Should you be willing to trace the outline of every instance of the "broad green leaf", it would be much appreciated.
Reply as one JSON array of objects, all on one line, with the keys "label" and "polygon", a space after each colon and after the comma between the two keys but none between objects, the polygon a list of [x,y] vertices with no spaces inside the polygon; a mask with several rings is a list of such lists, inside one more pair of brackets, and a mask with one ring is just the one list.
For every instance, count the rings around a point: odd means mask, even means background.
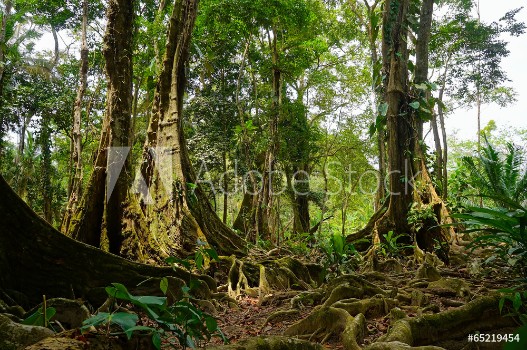
[{"label": "broad green leaf", "polygon": [[501,315],[503,307],[504,306],[505,298],[501,298],[499,301],[499,309]]},{"label": "broad green leaf", "polygon": [[413,101],[415,102],[412,102],[408,105],[411,105],[409,106],[416,110],[419,109],[420,105],[421,104],[417,101]]},{"label": "broad green leaf", "polygon": [[138,331],[141,332],[141,331],[152,332],[157,333],[157,330],[155,328],[144,326],[133,326],[124,331],[128,339],[132,339],[131,338],[134,332]]},{"label": "broad green leaf", "polygon": [[108,295],[115,298],[125,300],[130,300],[131,296],[126,287],[123,285],[119,283],[112,283],[112,286],[106,287],[105,289]]},{"label": "broad green leaf", "polygon": [[149,305],[149,306],[154,305],[164,305],[166,301],[166,297],[148,296],[140,296],[136,297],[131,297],[132,301],[136,301],[142,304]]},{"label": "broad green leaf", "polygon": [[83,325],[81,328],[81,332],[83,332],[87,329],[91,327],[95,327],[101,324],[109,322],[111,315],[110,313],[102,312],[99,313],[83,321]]},{"label": "broad green leaf", "polygon": [[163,293],[164,294],[166,295],[168,290],[169,284],[168,279],[165,277],[163,277],[160,282],[160,288]]},{"label": "broad green leaf", "polygon": [[205,250],[209,256],[212,260],[219,261],[219,256],[215,249],[211,248],[207,248],[209,249],[205,249]]},{"label": "broad green leaf", "polygon": [[47,308],[46,311],[46,321],[44,318],[43,308],[41,307],[31,315],[22,321],[22,324],[27,325],[41,326],[43,327],[56,313],[56,309],[52,307]]},{"label": "broad green leaf", "polygon": [[155,332],[152,336],[152,342],[154,346],[157,350],[161,350],[161,338],[159,333],[157,332]]},{"label": "broad green leaf", "polygon": [[206,316],[205,318],[206,326],[209,332],[213,332],[217,330],[218,326],[217,321],[211,316]]},{"label": "broad green leaf", "polygon": [[379,114],[384,117],[387,115],[388,109],[388,105],[387,103],[383,103],[379,105]]},{"label": "broad green leaf", "polygon": [[196,268],[200,271],[203,266],[204,258],[202,253],[199,250],[197,253],[196,251],[195,262]]},{"label": "broad green leaf", "polygon": [[109,322],[119,325],[125,332],[130,328],[135,327],[139,319],[137,314],[134,313],[118,312],[119,313],[111,314]]}]

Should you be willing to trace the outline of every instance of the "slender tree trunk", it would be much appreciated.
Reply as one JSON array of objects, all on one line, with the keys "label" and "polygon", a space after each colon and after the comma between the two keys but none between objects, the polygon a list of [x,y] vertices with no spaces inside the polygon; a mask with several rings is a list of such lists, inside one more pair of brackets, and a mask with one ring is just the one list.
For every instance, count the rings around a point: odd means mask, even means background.
[{"label": "slender tree trunk", "polygon": [[130,131],[130,144],[133,145],[135,144],[137,124],[136,122],[137,120],[139,111],[138,110],[139,98],[139,94],[143,80],[143,76],[140,76],[134,85],[134,89],[132,107],[132,115]]},{"label": "slender tree trunk", "polygon": [[15,159],[15,165],[19,165],[22,160],[26,144],[26,138],[25,140],[27,130],[27,126],[30,120],[29,121],[27,117],[22,117],[21,123],[18,133],[18,142],[17,153]]},{"label": "slender tree trunk", "polygon": [[[435,148],[435,157],[436,155],[434,172],[437,178],[437,182],[443,187],[443,173],[444,175],[443,169],[444,165],[443,156],[443,152],[439,133],[439,129],[437,119],[437,115],[434,111],[431,120],[430,120],[433,133]],[[446,189],[441,188],[441,195],[443,195]]]},{"label": "slender tree trunk", "polygon": [[271,115],[268,123],[269,127],[269,144],[265,155],[265,159],[263,175],[263,188],[260,196],[258,208],[258,229],[260,236],[263,240],[268,240],[273,236],[274,228],[272,223],[273,209],[273,173],[275,169],[276,157],[278,153],[278,127],[282,94],[282,77],[281,72],[278,66],[279,62],[278,41],[278,32],[274,29],[272,35],[268,32],[268,38],[272,56],[272,61],[273,65],[272,72],[272,91],[273,93],[271,107]]},{"label": "slender tree trunk", "polygon": [[[376,80],[376,71],[375,67],[379,61],[378,57],[377,34],[376,36],[377,28],[373,27],[372,19],[379,1],[377,0],[370,6],[367,0],[363,0],[367,10],[368,21],[367,26],[368,37],[370,49],[370,54],[373,83],[372,87],[373,91],[375,107],[375,111],[379,114],[378,107],[380,103],[383,99],[382,86],[377,86]],[[379,176],[374,206],[375,211],[379,210],[382,206],[382,202],[385,198],[386,194],[386,186],[385,182],[387,173],[386,168],[386,131],[381,127],[377,132],[377,143],[379,162],[378,166]]]},{"label": "slender tree trunk", "polygon": [[81,132],[82,118],[82,109],[83,101],[87,86],[88,66],[88,59],[87,32],[88,10],[88,0],[83,0],[82,33],[82,39],[80,55],[80,82],[77,91],[73,115],[71,164],[73,168],[73,177],[71,183],[71,190],[69,193],[69,200],[62,224],[61,231],[65,233],[68,232],[72,213],[73,213],[82,194],[83,169],[82,160],[82,136]]},{"label": "slender tree trunk", "polygon": [[[233,229],[246,233],[246,240],[255,242],[258,235],[257,214],[258,199],[257,186],[257,182],[253,173],[251,172],[248,177],[249,183],[244,183],[244,196],[236,218],[233,224]],[[251,141],[247,131],[245,113],[240,99],[240,95],[242,87],[242,81],[245,70],[246,63],[251,41],[249,36],[246,41],[238,75],[236,91],[236,103],[240,124],[242,127],[242,148],[246,166],[250,169],[254,167],[255,163],[251,155],[250,145]],[[256,82],[253,74],[255,101],[257,100],[257,95]],[[247,191],[247,186],[250,186],[251,190]]]},{"label": "slender tree trunk", "polygon": [[447,169],[448,161],[448,147],[444,112],[443,105],[444,93],[446,86],[446,80],[449,72],[451,55],[452,54],[448,53],[445,61],[445,65],[444,70],[441,75],[441,85],[439,89],[438,95],[438,99],[437,116],[439,119],[439,125],[441,129],[441,135],[443,148],[442,149],[442,154],[441,161],[442,159],[441,170],[442,172],[441,177],[442,181],[441,185],[442,189],[442,198],[445,202],[448,198],[448,167]]},{"label": "slender tree trunk", "polygon": [[481,149],[481,95],[479,87],[477,87],[476,97],[477,111],[477,141],[478,153]]},{"label": "slender tree trunk", "polygon": [[40,142],[42,149],[42,186],[43,210],[44,218],[48,223],[53,224],[53,214],[52,207],[53,195],[51,179],[51,171],[52,167],[51,160],[51,129],[49,123],[49,117],[44,116],[42,122],[43,123],[40,138],[41,138]]},{"label": "slender tree trunk", "polygon": [[309,177],[306,165],[302,165],[299,172],[297,167],[293,174],[292,182],[293,184],[293,195],[295,210],[294,222],[293,227],[295,233],[304,233],[309,232],[310,228],[309,199],[308,201],[309,187]]},{"label": "slender tree trunk", "polygon": [[54,56],[53,67],[56,67],[59,61],[60,56],[58,55],[60,54],[59,49],[59,43],[57,31],[53,25],[51,25],[51,30],[54,41]]},{"label": "slender tree trunk", "polygon": [[[447,137],[443,107],[439,103],[438,110],[439,122],[440,122],[442,138],[443,142],[443,155],[442,159],[443,163],[442,172],[443,170],[442,179],[443,180],[442,187],[443,191],[442,193],[443,197],[442,197],[445,202],[448,198],[448,146]],[[444,82],[439,94],[439,101],[443,101],[444,86]]]},{"label": "slender tree trunk", "polygon": [[342,201],[341,208],[341,233],[342,237],[346,237],[346,229],[347,215],[347,211],[349,199],[349,196],[347,192],[346,192],[344,196],[344,200]]},{"label": "slender tree trunk", "polygon": [[[322,166],[322,172],[324,188],[324,195],[321,208],[321,214],[318,229],[319,236],[321,235],[322,231],[322,226],[324,221],[324,217],[327,209],[326,203],[327,203],[329,197],[328,196],[329,186],[328,179],[327,166],[328,160],[328,156],[326,153]],[[329,131],[326,130],[326,150],[328,146],[328,137]]]},{"label": "slender tree trunk", "polygon": [[227,223],[228,207],[228,193],[229,189],[228,188],[227,167],[227,155],[225,150],[222,155],[223,161],[223,215],[222,220],[225,225]]},{"label": "slender tree trunk", "polygon": [[[6,46],[5,44],[7,24],[9,19],[11,15],[12,5],[12,0],[6,0],[4,3],[5,6],[4,11],[2,18],[0,30],[0,108],[3,100],[3,87],[5,80],[5,50]],[[1,130],[2,123],[0,123],[0,137],[5,130]],[[1,143],[0,145],[0,156],[1,154]],[[4,118],[0,117],[0,121]]]}]

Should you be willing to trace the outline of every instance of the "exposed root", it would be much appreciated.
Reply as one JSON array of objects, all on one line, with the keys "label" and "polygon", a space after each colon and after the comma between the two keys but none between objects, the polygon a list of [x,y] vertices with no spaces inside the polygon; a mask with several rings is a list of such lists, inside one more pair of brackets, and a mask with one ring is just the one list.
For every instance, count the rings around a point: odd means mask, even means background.
[{"label": "exposed root", "polygon": [[320,344],[312,343],[308,341],[287,337],[277,336],[268,336],[264,337],[256,337],[247,339],[236,343],[236,344],[211,347],[206,347],[210,350],[287,350],[322,350],[324,349]]},{"label": "exposed root", "polygon": [[346,310],[330,307],[322,307],[313,312],[306,318],[294,324],[283,333],[287,336],[309,336],[310,340],[323,343],[327,342],[330,338],[335,337],[341,340],[345,350],[361,350],[357,342],[361,342],[365,332],[365,319],[362,313],[353,318]]},{"label": "exposed root", "polygon": [[464,280],[456,278],[443,278],[432,282],[428,284],[428,289],[431,293],[436,294],[442,296],[455,296],[468,298],[471,294],[470,288],[468,284]]},{"label": "exposed root", "polygon": [[308,292],[303,292],[299,294],[298,291],[285,291],[283,292],[278,292],[266,295],[265,297],[261,298],[260,303],[261,306],[272,305],[280,305],[286,302],[290,302],[292,299],[302,294]]},{"label": "exposed root", "polygon": [[245,275],[243,268],[244,263],[233,256],[229,257],[231,258],[227,258],[231,261],[231,266],[228,275],[228,295],[234,298],[238,297],[241,293],[242,288],[248,289],[249,287],[248,279]]},{"label": "exposed root", "polygon": [[248,259],[241,260],[233,256],[227,257],[220,257],[219,269],[224,271],[228,268],[227,277],[228,275],[227,291],[231,297],[236,298],[243,292],[250,295],[259,297],[262,302],[266,296],[274,291],[289,290],[308,290],[318,285],[311,277],[312,273],[317,278],[320,271],[312,266],[308,267],[298,260],[288,257],[272,260],[266,260],[256,263]]},{"label": "exposed root", "polygon": [[280,310],[273,313],[267,317],[267,318],[261,328],[265,327],[268,323],[272,323],[281,322],[287,320],[292,319],[300,315],[300,310],[296,309],[291,309],[287,310]]},{"label": "exposed root", "polygon": [[307,305],[312,306],[320,304],[326,295],[326,291],[323,289],[318,289],[316,290],[303,292],[291,299],[291,308],[301,308]]},{"label": "exposed root", "polygon": [[393,307],[397,306],[398,302],[396,299],[387,298],[383,295],[377,295],[371,298],[359,300],[354,299],[344,300],[339,301],[333,304],[332,307],[343,309],[347,311],[351,316],[362,314],[369,318],[373,318],[383,316],[389,313]]},{"label": "exposed root", "polygon": [[372,283],[367,281],[358,275],[343,275],[335,279],[328,285],[327,290],[331,290],[331,293],[324,303],[324,306],[328,307],[332,305],[336,302],[345,299],[355,298],[359,299],[365,296],[373,296],[379,294],[384,295],[387,293]]},{"label": "exposed root", "polygon": [[445,350],[444,348],[435,346],[426,346],[412,347],[406,344],[400,342],[394,341],[396,342],[380,342],[374,343],[367,347],[363,350]]},{"label": "exposed root", "polygon": [[405,318],[395,322],[387,335],[378,339],[382,342],[393,342],[398,341],[410,345],[422,345],[433,344],[439,341],[449,339],[464,338],[469,334],[478,331],[483,332],[491,330],[515,325],[514,319],[507,317],[501,317],[498,308],[499,296],[494,295],[478,298],[459,308],[446,311],[431,315],[425,315],[415,318]]}]

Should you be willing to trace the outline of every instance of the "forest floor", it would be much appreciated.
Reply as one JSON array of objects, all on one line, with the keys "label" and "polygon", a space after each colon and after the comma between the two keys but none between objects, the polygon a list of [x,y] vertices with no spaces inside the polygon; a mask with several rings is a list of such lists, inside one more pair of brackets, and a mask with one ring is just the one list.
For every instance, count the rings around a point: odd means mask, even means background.
[{"label": "forest floor", "polygon": [[[411,257],[405,260],[388,259],[380,260],[376,269],[366,268],[356,271],[357,275],[386,292],[384,306],[379,310],[375,308],[363,309],[366,317],[366,331],[358,345],[362,347],[373,343],[387,333],[393,321],[392,309],[397,308],[403,311],[406,317],[413,318],[428,314],[434,314],[462,307],[471,301],[503,288],[507,288],[514,284],[514,276],[505,274],[506,267],[495,263],[491,267],[481,264],[488,256],[490,252],[480,251],[472,253],[459,245],[451,253],[451,263],[448,267],[437,260],[431,268],[436,271],[423,275],[423,268],[412,262]],[[284,290],[275,292],[265,298],[263,304],[258,297],[242,294],[237,297],[237,307],[220,310],[216,316],[221,329],[231,344],[256,336],[281,335],[291,326],[303,320],[319,307],[315,305],[301,305],[299,312],[267,322],[268,318],[278,312],[292,310],[291,299],[299,294],[299,291]],[[435,343],[447,349],[470,349],[466,335],[461,338]],[[337,334],[324,340],[324,347],[336,349],[345,347]],[[371,298],[366,294],[363,298],[349,299],[354,302]],[[495,344],[488,347],[477,347],[481,349],[498,349]],[[511,332],[510,328],[495,331],[498,333]],[[212,344],[221,345],[221,340],[215,338]]]},{"label": "forest floor", "polygon": [[[324,282],[315,286],[311,273],[307,266],[313,267],[322,257],[313,250],[310,255],[298,256],[293,260],[291,253],[284,250],[273,256],[260,252],[254,252],[241,260],[230,257],[221,258],[215,271],[208,270],[218,283],[218,292],[211,301],[214,315],[222,332],[233,347],[223,348],[233,350],[251,350],[258,349],[279,350],[290,349],[321,350],[317,343],[328,349],[359,350],[399,350],[408,349],[431,350],[488,350],[503,349],[503,343],[471,343],[466,336],[479,332],[493,336],[513,334],[519,327],[514,318],[500,315],[497,290],[514,287],[517,276],[506,265],[496,261],[486,265],[482,263],[493,254],[488,250],[469,251],[462,245],[451,248],[449,266],[444,264],[433,254],[424,254],[418,263],[414,256],[391,258],[365,259],[359,267],[339,266],[341,273],[337,274],[335,266],[330,267]],[[85,336],[76,331],[57,334],[57,338],[72,338],[84,344],[82,349],[98,350],[133,349],[138,347],[113,347],[104,342],[104,332]],[[219,350],[224,342],[218,337],[213,337],[211,341],[197,346]],[[245,280],[248,286],[234,290],[226,283],[236,277],[238,282]],[[161,349],[173,349],[178,339],[171,337],[165,339]],[[261,290],[262,279],[257,275],[266,270],[268,283],[266,293]],[[146,315],[138,310],[143,326],[153,326]],[[28,350],[67,349],[51,342],[56,347],[32,347]],[[298,347],[291,346],[291,336],[305,341]],[[278,336],[287,336],[287,344],[272,343]],[[290,288],[269,288],[285,281]],[[510,305],[506,303],[502,315],[510,311]],[[525,344],[512,349],[527,349]],[[139,349],[153,349],[148,338],[150,345]],[[310,279],[311,285],[302,282]],[[259,341],[268,342],[262,347]],[[87,340],[91,347],[87,348]]]}]

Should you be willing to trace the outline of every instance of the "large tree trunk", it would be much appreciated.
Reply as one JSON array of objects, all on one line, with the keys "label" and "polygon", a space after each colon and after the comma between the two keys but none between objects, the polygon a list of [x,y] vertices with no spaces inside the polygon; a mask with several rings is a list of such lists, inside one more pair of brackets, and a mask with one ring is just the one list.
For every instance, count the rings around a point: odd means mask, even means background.
[{"label": "large tree trunk", "polygon": [[[132,32],[134,13],[132,0],[111,0],[108,5],[107,12],[107,26],[104,41],[104,53],[106,64],[106,72],[108,81],[106,109],[97,157],[94,169],[83,197],[74,215],[70,221],[68,235],[80,241],[97,247],[101,247],[101,234],[106,231],[108,249],[113,253],[120,254],[123,239],[122,226],[124,211],[129,183],[129,177],[127,173],[126,159],[128,154],[131,110],[132,90]],[[125,174],[120,174],[123,169]]]},{"label": "large tree trunk", "polygon": [[[241,254],[244,248],[244,241],[231,230],[218,218],[201,187],[196,185],[196,177],[190,163],[187,147],[183,131],[183,100],[186,83],[186,62],[188,58],[191,36],[197,12],[198,0],[176,0],[174,6],[170,21],[166,51],[155,95],[152,116],[150,122],[141,173],[149,190],[143,198],[142,206],[146,218],[149,241],[157,251],[157,258],[169,255],[188,255],[194,250],[198,239],[207,242],[222,253],[229,254],[235,253]],[[146,200],[151,196],[151,201]]]},{"label": "large tree trunk", "polygon": [[[32,211],[13,191],[0,175],[0,195],[3,199],[0,203],[2,218],[0,226],[0,298],[5,301],[14,300],[14,302],[23,306],[32,306],[41,302],[43,294],[48,298],[59,297],[87,299],[96,308],[107,298],[104,288],[114,282],[123,283],[132,290],[143,290],[153,294],[159,291],[159,277],[176,276],[180,282],[189,280],[189,274],[178,269],[174,270],[168,267],[155,267],[134,263],[71,239],[61,234]],[[214,291],[215,285],[213,280],[206,278],[203,292],[207,293],[207,285]],[[150,277],[155,278],[142,287],[133,288],[142,282]]]},{"label": "large tree trunk", "polygon": [[307,172],[307,166],[302,166],[299,172],[299,168],[295,166],[292,170],[287,173],[287,183],[289,198],[291,203],[293,214],[293,233],[306,233],[310,231],[310,225],[309,202],[308,198],[309,188],[309,176]]},{"label": "large tree trunk", "polygon": [[257,204],[257,195],[255,195],[251,192],[245,192],[237,215],[235,220],[233,224],[233,228],[238,231],[246,233],[248,236],[252,236],[249,233],[253,230],[255,225],[254,221],[255,217],[255,204]]},{"label": "large tree trunk", "polygon": [[393,229],[397,232],[409,232],[406,216],[409,207],[412,201],[412,193],[407,180],[410,175],[408,171],[411,164],[405,151],[410,148],[410,143],[413,139],[413,131],[409,124],[408,118],[400,115],[407,112],[408,86],[408,74],[407,70],[408,52],[406,40],[407,34],[406,18],[408,14],[408,0],[395,1],[390,0],[386,2],[383,23],[383,69],[387,77],[385,88],[388,107],[387,118],[388,142],[389,188],[391,194],[387,211],[384,216],[387,220],[387,227],[380,231]]},{"label": "large tree trunk", "polygon": [[[449,222],[448,213],[443,203],[437,194],[426,167],[425,155],[422,149],[423,121],[410,105],[410,94],[415,96],[416,92],[410,93],[408,73],[408,20],[409,0],[387,0],[383,20],[383,70],[387,78],[385,82],[385,98],[388,105],[387,121],[388,139],[389,191],[390,195],[387,211],[382,215],[375,214],[376,220],[372,223],[375,241],[383,240],[383,234],[392,230],[398,233],[414,233],[415,243],[421,248],[432,252],[436,241],[443,242],[450,238],[451,230],[437,226]],[[415,72],[414,83],[418,84],[427,81],[428,67],[428,46],[434,0],[424,0],[421,9],[419,29],[417,35]],[[435,215],[435,220],[427,220],[417,233],[408,222],[408,215],[411,210],[432,210]],[[448,247],[443,244],[443,251],[440,257],[446,261]]]},{"label": "large tree trunk", "polygon": [[105,58],[108,81],[107,104],[106,116],[109,120],[110,128],[110,136],[109,140],[110,152],[108,156],[106,197],[106,201],[104,217],[110,253],[120,254],[123,240],[122,224],[124,217],[124,209],[127,203],[127,194],[130,183],[130,179],[128,163],[128,156],[132,110],[133,84],[132,57],[133,47],[134,5],[132,0],[111,0],[108,5],[107,14],[108,21],[105,36],[103,53]]}]

